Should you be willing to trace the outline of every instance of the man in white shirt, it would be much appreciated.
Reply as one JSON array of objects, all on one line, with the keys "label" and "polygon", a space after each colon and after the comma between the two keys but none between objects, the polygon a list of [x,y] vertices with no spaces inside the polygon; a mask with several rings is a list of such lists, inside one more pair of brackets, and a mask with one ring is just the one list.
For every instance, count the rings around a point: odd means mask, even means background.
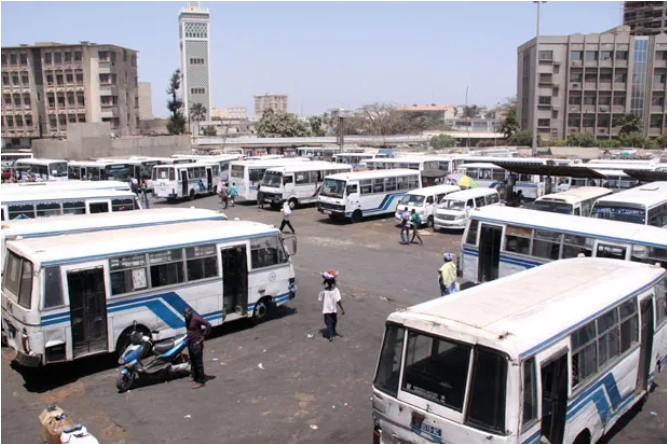
[{"label": "man in white shirt", "polygon": [[288,201],[285,201],[284,203],[281,211],[283,212],[283,218],[282,222],[280,226],[280,232],[282,233],[285,226],[289,226],[292,232],[292,234],[295,234],[295,231],[290,221],[291,209]]},{"label": "man in white shirt", "polygon": [[321,291],[318,297],[318,301],[323,303],[323,312],[325,324],[328,332],[328,339],[331,343],[333,341],[333,337],[337,335],[336,331],[337,319],[337,305],[341,310],[341,314],[344,316],[345,312],[341,302],[341,297],[340,292],[336,285],[336,277],[339,273],[333,270],[330,270],[319,274],[324,278],[325,289]]}]

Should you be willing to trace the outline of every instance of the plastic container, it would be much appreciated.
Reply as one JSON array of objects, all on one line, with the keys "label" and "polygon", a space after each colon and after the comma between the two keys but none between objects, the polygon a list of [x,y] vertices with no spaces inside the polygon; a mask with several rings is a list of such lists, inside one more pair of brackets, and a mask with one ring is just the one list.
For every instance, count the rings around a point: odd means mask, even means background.
[{"label": "plastic container", "polygon": [[63,431],[60,437],[60,443],[65,444],[99,444],[98,440],[94,436],[87,432],[87,429],[82,424],[77,424],[73,427],[69,427]]}]

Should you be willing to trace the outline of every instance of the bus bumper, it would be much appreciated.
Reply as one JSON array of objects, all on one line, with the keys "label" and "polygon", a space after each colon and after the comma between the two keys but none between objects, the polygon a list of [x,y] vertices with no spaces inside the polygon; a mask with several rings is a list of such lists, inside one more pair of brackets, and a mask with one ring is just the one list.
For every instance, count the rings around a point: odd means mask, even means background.
[{"label": "bus bumper", "polygon": [[15,359],[16,363],[23,367],[35,368],[40,366],[42,361],[42,355],[32,354],[27,354],[18,350]]}]

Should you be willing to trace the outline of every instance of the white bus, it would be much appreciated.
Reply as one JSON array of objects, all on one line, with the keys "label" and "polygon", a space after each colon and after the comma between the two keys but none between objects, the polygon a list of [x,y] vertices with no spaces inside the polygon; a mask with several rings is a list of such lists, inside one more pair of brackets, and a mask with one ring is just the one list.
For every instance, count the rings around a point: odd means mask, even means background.
[{"label": "white bus", "polygon": [[414,154],[410,157],[382,158],[369,159],[365,161],[365,167],[371,170],[400,169],[408,169],[420,171],[429,170],[435,170],[439,169],[439,159],[431,156],[414,156]]},{"label": "white bus", "polygon": [[495,206],[472,211],[462,239],[461,255],[459,259],[459,273],[466,282],[485,282],[520,272],[555,260],[576,257],[580,254],[587,256],[611,258],[652,263],[659,262],[667,266],[667,230],[627,223],[572,216],[517,208]]},{"label": "white bus", "polygon": [[319,161],[301,162],[267,169],[261,182],[261,192],[263,200],[276,207],[288,200],[290,208],[295,209],[300,205],[316,202],[322,184],[326,176],[352,171],[352,166]]},{"label": "white bus", "polygon": [[612,194],[612,191],[606,188],[598,187],[580,187],[563,192],[545,195],[535,200],[533,207],[534,210],[588,217],[589,216],[593,205],[597,199],[607,195]]},{"label": "white bus", "polygon": [[[458,167],[457,172],[468,176],[475,181],[479,187],[488,187],[495,188],[500,185],[508,178],[510,173],[506,170],[492,163],[471,163],[467,164],[463,164]],[[522,174],[515,174],[516,178],[514,188],[514,192],[522,192],[524,197],[530,199],[535,199],[544,195],[546,188],[546,182],[540,175]]]},{"label": "white bus", "polygon": [[128,182],[133,178],[138,180],[141,175],[141,165],[139,161],[124,159],[117,160],[85,161],[70,161],[68,167],[68,175],[70,179],[95,181],[114,180]]},{"label": "white bus", "polygon": [[64,191],[87,190],[107,190],[130,191],[131,187],[127,182],[113,181],[94,181],[66,180],[68,181],[44,182],[34,182],[10,183],[2,185],[2,196],[40,193],[47,194],[56,194]]},{"label": "white bus", "polygon": [[330,219],[349,219],[353,222],[359,222],[363,217],[384,214],[394,214],[401,197],[411,190],[421,188],[421,179],[419,171],[403,169],[364,171],[338,174],[326,177],[318,197],[317,208],[319,212],[328,215]]},{"label": "white bus", "polygon": [[194,163],[188,163],[168,165],[159,165],[154,167],[152,179],[153,187],[153,193],[156,197],[165,198],[169,200],[186,198],[191,200],[200,195],[216,194],[221,172],[218,162],[199,161]]},{"label": "white bus", "polygon": [[33,159],[33,154],[28,150],[20,150],[18,151],[8,152],[4,152],[0,153],[0,163],[2,168],[6,168],[13,167],[17,159]]},{"label": "white bus", "polygon": [[67,169],[68,165],[67,161],[60,159],[26,158],[21,159],[17,159],[14,164],[15,171],[14,174],[15,179],[21,181],[31,180],[48,181],[64,181],[68,179]]},{"label": "white bus", "polygon": [[592,218],[612,220],[659,227],[667,227],[667,182],[651,182],[638,187],[601,198],[597,200],[592,209],[591,214]]},{"label": "white bus", "polygon": [[388,156],[383,153],[337,153],[332,156],[332,162],[342,164],[350,165],[355,168],[360,166],[365,168],[368,160],[373,159],[387,158]]},{"label": "white bus", "polygon": [[303,157],[286,157],[284,158],[278,158],[263,160],[252,160],[236,161],[231,163],[230,178],[228,182],[236,185],[240,197],[246,200],[252,201],[257,199],[257,185],[261,183],[263,176],[267,169],[300,162],[310,162],[310,159]]},{"label": "white bus", "polygon": [[[240,160],[242,156],[231,154],[220,154],[218,155],[173,155],[173,163],[185,163],[186,161],[195,162],[204,162],[206,163],[217,162],[220,168],[220,173],[226,183],[229,179],[230,165],[232,162]],[[166,165],[168,162],[164,162]]]},{"label": "white bus", "polygon": [[335,154],[340,152],[340,147],[321,147],[315,146],[313,147],[300,147],[296,148],[296,152],[298,157],[305,157],[314,160],[318,160],[329,159]]},{"label": "white bus", "polygon": [[667,364],[667,312],[664,267],[603,259],[577,258],[557,262],[389,314],[373,386],[372,404],[374,424],[374,443],[435,443],[572,444],[595,443],[629,410],[650,395],[657,372]]},{"label": "white bus", "polygon": [[2,289],[2,320],[9,346],[18,351],[18,362],[32,366],[76,359],[90,355],[125,350],[134,321],[143,332],[159,331],[158,340],[185,332],[183,309],[188,306],[214,326],[236,319],[251,318],[256,322],[265,321],[272,307],[283,305],[296,296],[295,272],[290,257],[296,246],[296,238],[291,236],[289,251],[278,229],[262,224],[244,221],[226,221],[222,230],[219,221],[201,221],[115,230],[107,237],[94,232],[8,241]]},{"label": "white bus", "polygon": [[[80,215],[64,215],[55,219],[49,218],[24,219],[7,221],[3,221],[0,233],[2,245],[2,258],[4,258],[6,242],[20,238],[28,238],[52,236],[93,231],[102,231],[137,227],[141,226],[167,224],[203,220],[228,220],[224,214],[211,210],[188,208],[163,208],[140,211],[103,213]],[[0,264],[4,265],[4,260],[0,260]]]},{"label": "white bus", "polygon": [[59,216],[67,214],[78,214],[107,213],[115,211],[126,211],[142,209],[137,195],[130,191],[106,190],[70,190],[49,194],[40,192],[36,189],[34,194],[27,194],[3,196],[0,202],[2,221],[17,219]]}]

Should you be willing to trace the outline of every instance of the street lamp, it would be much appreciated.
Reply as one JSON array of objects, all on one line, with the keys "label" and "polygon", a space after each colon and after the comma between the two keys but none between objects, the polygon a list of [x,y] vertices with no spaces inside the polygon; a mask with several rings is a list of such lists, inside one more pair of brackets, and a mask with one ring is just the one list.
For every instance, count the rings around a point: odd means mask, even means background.
[{"label": "street lamp", "polygon": [[534,67],[535,71],[534,92],[533,115],[532,147],[533,156],[537,155],[537,150],[538,112],[538,103],[539,99],[538,95],[539,77],[539,48],[540,26],[540,7],[542,3],[546,3],[546,1],[533,1],[537,6],[536,26],[535,49],[535,60]]}]

